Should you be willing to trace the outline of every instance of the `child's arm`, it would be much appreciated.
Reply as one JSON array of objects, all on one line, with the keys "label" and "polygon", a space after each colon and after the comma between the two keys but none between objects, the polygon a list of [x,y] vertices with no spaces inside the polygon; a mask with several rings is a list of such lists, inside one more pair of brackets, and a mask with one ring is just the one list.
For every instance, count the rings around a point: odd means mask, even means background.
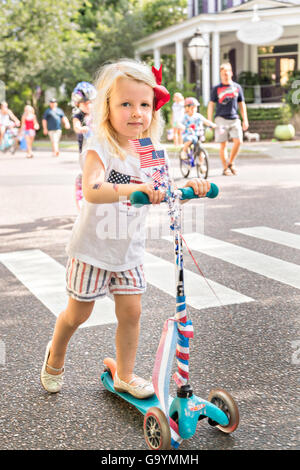
[{"label": "child's arm", "polygon": [[34,126],[35,130],[39,130],[40,127],[37,119],[35,115],[34,120]]},{"label": "child's arm", "polygon": [[25,114],[23,114],[21,118],[20,129],[20,133],[24,131],[25,127]]},{"label": "child's arm", "polygon": [[140,184],[115,184],[104,181],[105,177],[105,169],[103,164],[97,153],[95,151],[89,150],[87,153],[83,171],[83,177],[82,181],[83,195],[88,202],[98,204],[118,202],[122,198],[130,199],[129,198],[132,192],[136,191],[140,191],[144,192],[148,195],[149,199],[152,204],[158,204],[164,199],[164,194],[160,191],[155,191],[152,185],[148,183]]},{"label": "child's arm", "polygon": [[204,125],[205,125],[212,128],[216,128],[217,126],[216,124],[209,120],[204,118],[203,121]]},{"label": "child's arm", "polygon": [[89,129],[88,126],[83,126],[78,118],[73,118],[72,122],[73,124],[73,129],[76,134],[81,134],[88,133]]}]

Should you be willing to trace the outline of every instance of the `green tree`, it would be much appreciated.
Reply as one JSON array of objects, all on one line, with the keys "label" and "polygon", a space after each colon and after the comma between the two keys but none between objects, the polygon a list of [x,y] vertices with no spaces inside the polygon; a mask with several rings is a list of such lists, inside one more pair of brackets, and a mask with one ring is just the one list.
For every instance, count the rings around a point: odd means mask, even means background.
[{"label": "green tree", "polygon": [[79,0],[70,0],[66,2],[59,0],[0,0],[0,79],[6,83],[8,96],[18,93],[28,86],[34,92],[36,86],[38,85],[45,89],[49,86],[59,86],[70,77],[75,77],[79,70],[83,59],[89,52],[89,45],[87,36],[79,32],[79,28],[76,22],[79,4]]},{"label": "green tree", "polygon": [[187,4],[187,0],[142,0],[141,5],[144,23],[144,31],[145,35],[153,33],[157,31],[178,23],[186,19]]}]

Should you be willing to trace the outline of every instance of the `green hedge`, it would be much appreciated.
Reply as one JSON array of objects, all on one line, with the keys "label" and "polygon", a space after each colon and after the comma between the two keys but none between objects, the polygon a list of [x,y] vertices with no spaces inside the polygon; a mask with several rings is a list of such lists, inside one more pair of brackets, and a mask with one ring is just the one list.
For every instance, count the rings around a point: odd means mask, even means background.
[{"label": "green hedge", "polygon": [[248,117],[249,121],[268,120],[278,121],[283,124],[290,122],[291,116],[291,112],[288,106],[284,106],[277,108],[247,108]]}]

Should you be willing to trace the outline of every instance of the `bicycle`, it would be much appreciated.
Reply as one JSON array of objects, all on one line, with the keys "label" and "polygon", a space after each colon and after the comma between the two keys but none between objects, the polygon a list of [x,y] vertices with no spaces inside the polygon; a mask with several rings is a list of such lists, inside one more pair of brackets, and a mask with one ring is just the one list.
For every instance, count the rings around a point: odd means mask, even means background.
[{"label": "bicycle", "polygon": [[188,177],[192,168],[196,167],[197,177],[200,178],[207,179],[209,170],[209,156],[207,151],[204,147],[201,141],[201,136],[197,136],[198,139],[196,144],[192,143],[188,149],[187,154],[187,158],[183,159],[182,156],[182,149],[179,153],[180,171],[184,178]]}]

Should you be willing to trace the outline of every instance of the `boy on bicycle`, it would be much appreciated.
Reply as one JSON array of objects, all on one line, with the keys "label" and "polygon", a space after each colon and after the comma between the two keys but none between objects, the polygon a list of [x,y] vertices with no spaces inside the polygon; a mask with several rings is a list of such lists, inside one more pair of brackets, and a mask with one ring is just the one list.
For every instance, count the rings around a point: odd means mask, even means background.
[{"label": "boy on bicycle", "polygon": [[204,137],[204,125],[214,128],[217,126],[213,122],[205,118],[204,116],[197,112],[197,108],[200,104],[196,98],[192,97],[187,97],[184,102],[185,112],[184,118],[182,122],[183,128],[183,132],[182,136],[184,145],[182,150],[181,157],[183,159],[188,159],[187,152],[191,144],[196,144],[198,140]]}]

